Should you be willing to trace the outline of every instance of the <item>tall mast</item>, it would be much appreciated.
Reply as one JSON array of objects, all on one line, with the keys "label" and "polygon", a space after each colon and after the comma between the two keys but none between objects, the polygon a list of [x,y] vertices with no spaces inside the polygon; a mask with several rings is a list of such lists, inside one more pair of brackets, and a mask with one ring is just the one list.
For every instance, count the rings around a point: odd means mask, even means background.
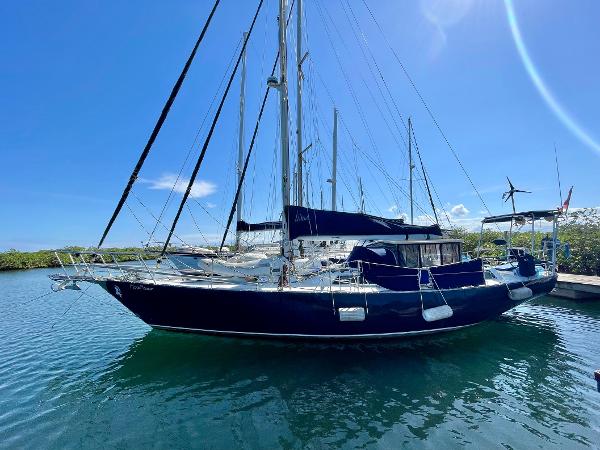
[{"label": "tall mast", "polygon": [[334,106],[333,136],[333,147],[332,168],[331,191],[331,207],[332,211],[336,211],[336,200],[337,166],[337,142],[338,138],[337,133],[337,121],[338,111]]},{"label": "tall mast", "polygon": [[284,255],[288,256],[290,249],[288,226],[285,215],[286,207],[290,205],[289,139],[288,118],[288,100],[287,77],[287,45],[286,34],[287,0],[279,0],[279,34],[280,76],[278,83],[278,87],[280,96],[280,135],[281,135],[282,193],[283,221],[282,219],[283,247]]},{"label": "tall mast", "polygon": [[412,121],[410,117],[408,119],[408,144],[409,166],[409,185],[410,207],[410,223],[414,225],[414,211],[413,188],[413,172],[414,166],[412,160]]},{"label": "tall mast", "polygon": [[[246,65],[246,49],[244,49],[242,56],[242,64],[240,90],[239,115],[239,125],[238,148],[238,162],[237,166],[238,182],[238,186],[241,182],[242,174],[244,146],[244,124],[245,102]],[[237,215],[237,222],[239,223],[242,219],[243,195],[243,188],[239,194],[236,207]],[[236,231],[236,249],[240,250],[240,245],[241,231]],[[247,36],[247,32],[243,32],[243,38],[245,42]]]},{"label": "tall mast", "polygon": [[302,0],[296,0],[297,9],[296,16],[297,21],[296,28],[297,33],[296,38],[296,51],[297,73],[296,123],[297,131],[297,181],[296,185],[297,189],[297,206],[303,206],[303,161],[302,154],[303,150],[302,127],[302,70],[301,66],[303,58],[302,51]]}]

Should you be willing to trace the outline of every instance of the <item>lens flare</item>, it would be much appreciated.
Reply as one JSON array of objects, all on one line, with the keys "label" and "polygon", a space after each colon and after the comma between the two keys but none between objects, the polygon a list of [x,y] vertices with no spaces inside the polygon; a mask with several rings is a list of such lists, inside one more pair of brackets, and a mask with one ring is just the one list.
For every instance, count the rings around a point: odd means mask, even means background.
[{"label": "lens flare", "polygon": [[519,28],[514,9],[512,0],[504,0],[508,21],[515,44],[524,66],[527,72],[539,93],[555,115],[580,141],[600,154],[600,145],[583,129],[574,121],[559,103],[544,82],[532,61],[525,45]]}]

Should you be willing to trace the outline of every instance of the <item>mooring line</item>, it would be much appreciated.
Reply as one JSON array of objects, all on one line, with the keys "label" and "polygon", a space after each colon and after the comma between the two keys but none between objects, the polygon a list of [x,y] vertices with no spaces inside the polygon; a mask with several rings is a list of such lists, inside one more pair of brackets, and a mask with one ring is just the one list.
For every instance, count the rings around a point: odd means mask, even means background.
[{"label": "mooring line", "polygon": [[33,298],[20,304],[19,306],[24,306],[49,295],[55,293],[55,291],[52,291],[51,289],[51,291],[41,295]]},{"label": "mooring line", "polygon": [[79,299],[83,297],[83,295],[87,293],[85,292],[93,285],[89,284],[73,302],[53,324],[50,328],[51,331],[55,326],[71,309]]}]

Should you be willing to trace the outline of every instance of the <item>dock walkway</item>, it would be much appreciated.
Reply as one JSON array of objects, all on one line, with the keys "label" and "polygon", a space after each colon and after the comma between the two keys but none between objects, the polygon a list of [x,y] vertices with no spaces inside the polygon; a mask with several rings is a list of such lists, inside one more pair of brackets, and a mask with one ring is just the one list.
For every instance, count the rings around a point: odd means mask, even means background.
[{"label": "dock walkway", "polygon": [[600,277],[594,276],[578,275],[559,273],[556,289],[550,294],[554,296],[572,299],[591,299],[596,298],[600,300]]}]

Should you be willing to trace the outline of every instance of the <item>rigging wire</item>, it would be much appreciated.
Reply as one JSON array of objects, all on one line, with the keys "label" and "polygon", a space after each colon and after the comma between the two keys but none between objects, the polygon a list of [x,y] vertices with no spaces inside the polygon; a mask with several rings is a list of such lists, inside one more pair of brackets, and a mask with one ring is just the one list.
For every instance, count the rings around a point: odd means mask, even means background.
[{"label": "rigging wire", "polygon": [[210,243],[206,237],[203,233],[198,224],[195,218],[189,205],[186,205],[186,206],[194,224],[199,233],[204,240],[209,247],[210,245]]},{"label": "rigging wire", "polygon": [[134,169],[119,201],[105,229],[97,247],[101,247],[107,235],[120,212],[124,203],[125,203],[130,192],[157,136],[184,81],[199,46],[202,41],[215,12],[221,0],[216,0],[198,39],[195,44],[181,73],[173,88],[171,93],[147,142]]},{"label": "rigging wire", "polygon": [[[396,182],[394,178],[389,175],[385,169],[385,168],[375,161],[372,158],[367,152],[363,152],[362,154],[367,157],[376,168],[379,169],[386,179],[388,179],[391,184],[395,185],[398,190],[407,198],[410,199],[410,195]],[[340,116],[340,121],[351,139],[353,143],[356,147],[360,149],[356,143],[347,125],[344,120]],[[419,205],[415,204],[416,207],[427,217],[432,220],[431,216]]]},{"label": "rigging wire", "polygon": [[125,204],[128,209],[132,215],[138,223],[142,230],[149,236],[150,234],[150,232],[145,228],[143,224],[137,216],[127,201]]},{"label": "rigging wire", "polygon": [[[222,239],[219,248],[219,252],[222,250],[237,206],[237,202],[243,185],[247,169],[254,146],[256,138],[263,115],[264,111],[269,95],[270,87],[266,87],[259,112],[248,151],[245,158],[244,164],[237,187],[235,195]],[[280,54],[278,50],[271,72],[271,76],[273,76],[280,58]],[[291,16],[291,12],[292,8],[290,8],[290,13],[286,21],[285,27],[289,26],[289,20]]]},{"label": "rigging wire", "polygon": [[[408,128],[383,75],[383,74],[376,60],[351,6],[349,2],[346,2],[354,20],[354,23],[358,32],[354,28],[344,5],[343,0],[340,0],[345,16],[349,24],[353,34],[359,45],[362,54],[371,75],[374,79],[379,92],[399,134],[404,143],[405,148],[408,146],[407,140],[401,130],[398,124],[386,98],[382,91],[378,80],[374,73],[370,62],[366,55],[365,50],[367,51],[376,68],[380,78],[386,89],[388,96],[391,100],[407,134],[408,134]],[[358,36],[359,32],[362,38],[362,45],[361,40]],[[390,130],[390,133],[396,138]],[[364,44],[365,49],[362,48]],[[367,83],[363,80],[366,85]]]},{"label": "rigging wire", "polygon": [[[341,37],[341,35],[338,30],[333,19],[326,8],[321,9],[320,2],[316,1],[315,4],[318,10],[320,18],[322,22],[329,42],[334,54],[337,63],[343,76],[347,88],[350,93],[355,106],[356,107],[360,118],[366,131],[372,147],[376,155],[383,165],[383,160],[374,139],[373,134],[366,120],[364,112],[361,106],[355,91],[351,83],[348,75],[342,64],[341,59],[333,41],[329,27],[323,13],[323,9],[328,16],[336,33]],[[386,201],[389,203],[387,196],[379,184],[376,178],[374,178],[375,182]],[[388,182],[388,187],[391,193],[393,192],[392,187]]]},{"label": "rigging wire", "polygon": [[362,1],[369,13],[372,20],[383,37],[388,47],[394,56],[413,89],[419,98],[440,134],[456,160],[483,205],[491,216],[492,214],[487,204],[476,187],[454,148],[449,141],[438,122],[429,106],[420,92],[412,78],[398,56],[382,28],[369,7],[365,0]]},{"label": "rigging wire", "polygon": [[[309,60],[309,68],[311,75],[315,73],[323,86],[334,108],[336,103],[327,85],[319,72],[314,69],[312,60]],[[342,182],[343,182],[357,209],[359,209],[359,204],[351,188],[349,187],[347,182],[342,177]],[[353,151],[354,171],[355,175],[359,173],[356,151],[356,146],[352,143],[351,147]],[[318,125],[316,117],[317,116],[326,129],[327,126],[322,118],[315,113],[313,121],[314,122],[314,126],[318,131]],[[312,86],[311,91],[312,93],[316,92],[312,75],[309,79],[309,85]],[[344,153],[338,150],[338,154],[344,156],[349,159]],[[342,165],[338,169],[342,176]],[[330,126],[328,130],[332,130]],[[339,147],[343,149],[343,146]]]},{"label": "rigging wire", "polygon": [[[408,137],[410,132],[402,114],[385,78],[381,69],[370,47],[365,34],[362,29],[349,1],[346,0],[346,3],[355,23],[356,28],[361,35],[364,46],[375,66],[387,93],[402,124]],[[399,134],[404,142],[404,145],[407,146],[407,142],[399,126],[379,85],[377,78],[374,74],[370,63],[366,57],[365,52],[362,47],[361,42],[350,20],[344,4],[344,0],[339,0],[355,37],[358,42],[371,74],[375,81],[378,88],[379,92]],[[427,180],[425,179],[426,186],[423,186],[423,182],[418,178],[416,180],[423,191],[429,192],[429,188]],[[402,154],[406,163],[406,155],[402,152]],[[433,211],[437,220],[437,213]],[[388,121],[385,121],[388,126],[389,129]],[[394,137],[393,133],[389,130]],[[414,137],[414,129],[413,134]]]},{"label": "rigging wire", "polygon": [[213,133],[221,113],[223,107],[241,60],[248,41],[251,35],[259,13],[263,4],[264,0],[260,0],[258,7],[252,21],[240,52],[234,69],[231,74],[230,78],[222,98],[199,156],[193,171],[185,193],[181,202],[167,238],[163,247],[162,254],[166,252],[171,237],[173,233],[185,204],[189,196],[196,177],[202,163]]},{"label": "rigging wire", "polygon": [[[427,174],[421,155],[419,147],[414,130],[414,125],[411,126],[412,137],[415,144],[415,148],[420,164],[424,179],[427,188],[427,192],[431,207],[437,223],[439,224],[438,218],[435,205],[432,197]],[[450,220],[444,208],[442,207],[449,224],[451,226]]]},{"label": "rigging wire", "polygon": [[[149,207],[144,204],[139,196],[132,189],[131,193],[135,199],[139,202],[142,207],[146,209],[146,210],[152,217],[156,222],[156,225],[160,224],[160,225],[168,231],[168,227],[161,221],[160,222],[160,218],[157,218]],[[174,234],[175,237],[181,242],[185,245],[188,245],[185,241],[178,236],[179,235]],[[146,246],[150,245],[151,237],[151,233],[150,236],[147,242]]]},{"label": "rigging wire", "polygon": [[[400,119],[408,136],[409,133],[407,124],[403,117],[395,100],[394,96],[393,96],[381,69],[369,45],[368,41],[352,8],[350,2],[346,0],[346,2],[353,18],[357,29],[361,36],[366,49],[370,56],[375,66],[389,97],[393,104],[394,108]],[[394,121],[402,138],[407,146],[407,139],[405,139],[395,121]],[[343,0],[340,1],[343,8]],[[346,13],[345,7],[344,12]]]},{"label": "rigging wire", "polygon": [[220,226],[224,226],[222,221],[216,217],[199,201],[195,198],[194,197],[190,197],[208,216]]},{"label": "rigging wire", "polygon": [[148,244],[156,232],[158,221],[162,220],[165,212],[172,198],[175,189],[180,179],[198,139],[208,117],[213,108],[215,102],[229,72],[242,41],[241,36],[225,70],[216,91],[213,96],[209,106],[205,113],[200,126],[198,129],[193,142],[188,151],[183,163],[171,188],[168,196],[162,208],[158,218],[148,240]]}]

